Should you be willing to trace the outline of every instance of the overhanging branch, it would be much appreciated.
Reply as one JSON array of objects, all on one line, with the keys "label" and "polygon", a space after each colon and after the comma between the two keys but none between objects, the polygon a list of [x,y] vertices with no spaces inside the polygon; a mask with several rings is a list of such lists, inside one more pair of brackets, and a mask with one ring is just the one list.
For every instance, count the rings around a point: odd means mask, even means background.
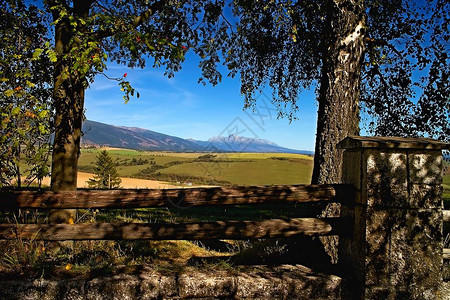
[{"label": "overhanging branch", "polygon": [[[133,28],[137,28],[152,16],[156,12],[162,10],[162,9],[168,1],[166,0],[157,1],[150,5],[148,9],[142,12],[138,15],[133,17],[131,23],[124,23],[124,25],[129,25],[123,27],[127,28],[131,27]],[[95,39],[100,40],[104,38],[110,37],[118,32],[117,28],[106,28],[108,29],[97,31],[92,33],[95,37]]]},{"label": "overhanging branch", "polygon": [[402,53],[401,53],[391,44],[384,40],[379,39],[375,39],[368,37],[366,37],[364,41],[370,45],[368,46],[372,48],[376,46],[381,46],[389,48],[390,50],[396,54],[401,57],[403,57]]}]

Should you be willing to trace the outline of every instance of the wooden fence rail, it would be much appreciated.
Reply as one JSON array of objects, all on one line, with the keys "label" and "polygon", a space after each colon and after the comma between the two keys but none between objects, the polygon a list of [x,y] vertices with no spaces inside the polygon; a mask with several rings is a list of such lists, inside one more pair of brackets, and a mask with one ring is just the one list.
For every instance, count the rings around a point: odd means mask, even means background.
[{"label": "wooden fence rail", "polygon": [[156,223],[152,224],[138,223],[105,223],[83,224],[59,224],[55,225],[41,224],[0,224],[0,239],[27,239],[52,241],[75,240],[198,240],[221,239],[232,239],[236,240],[281,237],[289,237],[295,235],[323,235],[350,234],[351,222],[338,218],[295,218],[293,219],[274,219],[258,221],[225,221],[190,223],[168,224]]},{"label": "wooden fence rail", "polygon": [[62,209],[77,208],[128,208],[174,206],[230,205],[247,204],[272,203],[331,202],[353,202],[355,193],[352,185],[300,185],[284,186],[243,186],[228,188],[224,187],[202,188],[156,189],[114,190],[83,190],[59,192],[43,191],[20,191],[0,192],[0,209],[35,208]]},{"label": "wooden fence rail", "polygon": [[[133,208],[174,206],[185,207],[196,206],[274,203],[281,204],[288,203],[329,202],[354,203],[355,191],[352,185],[339,184],[341,185],[313,185],[230,187],[164,189],[106,190],[83,190],[62,192],[40,191],[0,191],[0,209],[36,208],[43,209],[91,208]],[[350,220],[343,218],[295,218],[286,220],[282,219],[275,219],[259,221],[224,221],[172,224],[156,223],[152,224],[132,223],[60,224],[56,225],[40,224],[0,224],[0,239],[30,239],[54,241],[59,240],[142,240],[151,239],[155,240],[198,239],[252,239],[274,237],[286,237],[294,235],[347,235],[353,231]],[[450,222],[450,210],[443,210],[443,222]],[[443,255],[444,259],[450,259],[450,249],[444,249]]]},{"label": "wooden fence rail", "polygon": [[[247,204],[276,203],[334,202],[353,203],[355,198],[355,189],[350,185],[297,185],[293,186],[269,186],[196,188],[139,190],[84,190],[61,192],[16,191],[0,192],[0,209],[38,208],[43,209],[94,208],[132,208],[173,206],[180,207]],[[5,239],[68,240],[142,240],[151,239],[155,240],[198,239],[250,239],[276,237],[286,237],[294,235],[323,235],[350,234],[352,230],[352,222],[343,218],[313,218],[273,219],[258,221],[223,221],[173,224],[159,223],[130,223],[60,224],[56,225],[40,224],[0,224],[0,239]]]}]

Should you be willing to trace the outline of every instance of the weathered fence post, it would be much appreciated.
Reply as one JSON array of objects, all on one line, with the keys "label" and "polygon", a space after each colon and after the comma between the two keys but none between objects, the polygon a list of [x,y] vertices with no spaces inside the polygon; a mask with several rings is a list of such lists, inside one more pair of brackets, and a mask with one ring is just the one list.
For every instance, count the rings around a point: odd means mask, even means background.
[{"label": "weathered fence post", "polygon": [[400,138],[348,137],[339,144],[344,151],[343,182],[353,184],[357,190],[356,204],[343,207],[342,214],[354,217],[354,232],[352,236],[341,238],[339,260],[344,272],[348,274],[347,287],[348,297],[358,299],[441,299],[443,237],[442,236],[442,172],[443,166],[442,149],[449,149],[449,144],[430,139]]}]

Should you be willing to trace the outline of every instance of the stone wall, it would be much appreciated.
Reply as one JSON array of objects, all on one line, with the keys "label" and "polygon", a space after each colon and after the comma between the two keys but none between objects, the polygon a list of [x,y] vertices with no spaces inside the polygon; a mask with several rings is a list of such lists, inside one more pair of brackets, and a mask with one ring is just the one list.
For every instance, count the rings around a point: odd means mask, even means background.
[{"label": "stone wall", "polygon": [[342,278],[333,275],[319,274],[303,266],[282,265],[274,267],[247,267],[241,270],[219,271],[203,271],[193,268],[189,268],[179,273],[163,273],[150,269],[144,269],[137,274],[123,274],[85,279],[75,279],[53,280],[43,279],[27,280],[23,278],[15,280],[0,280],[0,299],[12,299],[23,300],[27,299],[52,300],[60,299],[83,300],[89,300],[164,299],[306,299],[341,299],[342,289]]},{"label": "stone wall", "polygon": [[359,288],[346,290],[354,292],[352,296],[357,299],[442,299],[442,256],[443,248],[442,225],[442,175],[443,163],[441,150],[449,145],[440,142],[426,139],[348,137],[339,145],[345,150],[344,155],[343,183],[351,183],[356,187],[358,194],[355,205],[344,206],[343,214],[354,218],[354,236],[340,239],[340,262],[347,273],[348,284]]}]

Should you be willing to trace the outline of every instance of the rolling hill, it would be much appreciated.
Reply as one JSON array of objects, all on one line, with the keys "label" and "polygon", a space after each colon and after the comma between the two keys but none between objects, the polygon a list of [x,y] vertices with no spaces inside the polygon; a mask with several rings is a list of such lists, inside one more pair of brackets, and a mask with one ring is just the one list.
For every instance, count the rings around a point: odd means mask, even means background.
[{"label": "rolling hill", "polygon": [[163,151],[186,152],[191,152],[202,151],[203,147],[190,141],[180,138],[144,129],[132,127],[126,127],[109,125],[102,123],[87,120],[83,124],[82,128],[83,134],[82,141],[82,145],[93,145],[106,146],[139,150]]}]

